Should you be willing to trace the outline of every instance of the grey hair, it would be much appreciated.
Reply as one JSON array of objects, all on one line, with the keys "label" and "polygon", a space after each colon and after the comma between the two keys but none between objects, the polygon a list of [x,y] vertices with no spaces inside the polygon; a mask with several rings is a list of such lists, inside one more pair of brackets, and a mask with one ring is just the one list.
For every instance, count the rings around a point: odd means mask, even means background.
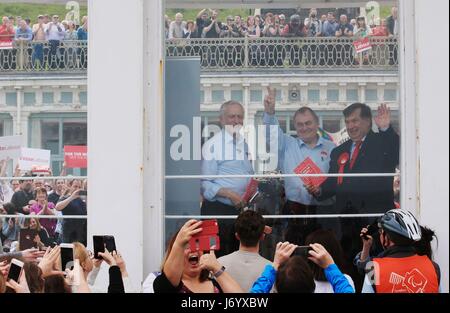
[{"label": "grey hair", "polygon": [[233,100],[229,100],[222,104],[219,111],[221,117],[223,116],[227,107],[233,105],[239,105],[243,110],[244,111],[242,104],[237,101]]}]

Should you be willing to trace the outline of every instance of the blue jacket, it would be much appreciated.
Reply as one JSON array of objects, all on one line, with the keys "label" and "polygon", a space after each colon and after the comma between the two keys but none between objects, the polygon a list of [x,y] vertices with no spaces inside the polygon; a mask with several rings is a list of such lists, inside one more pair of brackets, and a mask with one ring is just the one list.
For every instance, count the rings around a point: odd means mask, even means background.
[{"label": "blue jacket", "polygon": [[[332,264],[324,270],[325,275],[328,281],[332,286],[335,293],[355,293],[355,291],[346,278],[339,269],[336,264]],[[261,275],[253,285],[249,293],[269,293],[273,286],[275,282],[276,276],[276,271],[272,265],[266,265],[265,269]]]}]

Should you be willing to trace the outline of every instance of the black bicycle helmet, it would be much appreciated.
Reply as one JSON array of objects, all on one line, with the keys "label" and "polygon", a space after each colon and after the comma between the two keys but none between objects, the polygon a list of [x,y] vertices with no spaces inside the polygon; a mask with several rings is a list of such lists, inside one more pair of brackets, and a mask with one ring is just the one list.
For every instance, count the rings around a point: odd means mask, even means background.
[{"label": "black bicycle helmet", "polygon": [[421,229],[419,224],[416,219],[412,213],[406,210],[400,209],[392,209],[384,214],[381,218],[379,222],[379,227],[389,232],[392,232],[403,237],[410,239],[414,241],[419,241],[421,238]]}]

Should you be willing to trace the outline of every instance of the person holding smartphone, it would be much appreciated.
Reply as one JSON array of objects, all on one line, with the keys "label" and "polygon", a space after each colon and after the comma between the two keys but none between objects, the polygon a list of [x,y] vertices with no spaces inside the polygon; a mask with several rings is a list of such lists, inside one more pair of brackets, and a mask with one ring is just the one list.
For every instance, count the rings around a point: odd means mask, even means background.
[{"label": "person holding smartphone", "polygon": [[[299,256],[291,256],[298,246],[287,242],[279,242],[276,247],[273,265],[267,265],[260,277],[255,282],[250,292],[253,293],[269,293],[274,284],[278,293],[313,293],[315,290],[315,284],[312,272],[307,263],[305,257]],[[316,264],[324,270],[327,279],[330,283],[335,293],[354,293],[355,291],[341,272],[331,256],[321,244],[315,243],[310,245],[311,248],[308,252],[308,259]]]},{"label": "person holding smartphone", "polygon": [[201,251],[191,251],[188,244],[191,238],[202,231],[201,225],[203,221],[189,220],[183,226],[170,241],[166,254],[165,260],[162,266],[162,273],[155,280],[153,286],[155,293],[233,293],[242,292],[241,288],[235,280],[227,273],[225,269],[217,260],[213,249],[208,254]]},{"label": "person holding smartphone", "polygon": [[[73,180],[68,182],[69,189],[68,193],[70,196],[65,195],[61,197],[55,208],[57,211],[61,211],[63,215],[87,215],[86,203],[80,198],[79,193],[81,190],[82,182],[79,180]],[[80,242],[87,246],[87,226],[86,219],[64,219],[62,231],[62,242],[68,243],[75,242]]]}]

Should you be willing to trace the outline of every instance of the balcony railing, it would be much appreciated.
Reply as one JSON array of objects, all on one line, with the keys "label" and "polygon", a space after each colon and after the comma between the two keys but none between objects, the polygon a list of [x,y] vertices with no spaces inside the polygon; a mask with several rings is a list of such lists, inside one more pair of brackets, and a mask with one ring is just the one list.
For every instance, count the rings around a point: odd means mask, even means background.
[{"label": "balcony railing", "polygon": [[396,38],[380,37],[370,37],[371,49],[357,54],[353,45],[354,39],[348,38],[239,38],[207,39],[178,39],[166,41],[166,50],[167,56],[199,56],[201,60],[202,71],[253,71],[263,69],[269,69],[324,70],[350,69],[361,70],[397,70],[398,62],[398,47]]},{"label": "balcony railing", "polygon": [[[370,37],[371,49],[361,53],[356,53],[353,44],[353,39],[345,38],[234,38],[212,39],[179,39],[166,41],[166,56],[200,56],[202,72],[215,71],[251,71],[270,70],[296,70],[315,71],[349,69],[366,71],[375,70],[398,70],[398,47],[396,38],[378,37]],[[87,67],[87,41],[54,41],[36,42],[14,41],[11,46],[0,45],[0,74],[23,73],[47,73],[51,72],[64,73],[86,73]]]},{"label": "balcony railing", "polygon": [[40,42],[36,41],[29,42],[25,41],[13,41],[10,47],[3,45],[0,49],[0,74],[23,73],[29,72],[34,73],[44,72],[73,73],[86,73],[87,67],[87,41],[81,41],[76,40],[72,41],[44,41]]}]

